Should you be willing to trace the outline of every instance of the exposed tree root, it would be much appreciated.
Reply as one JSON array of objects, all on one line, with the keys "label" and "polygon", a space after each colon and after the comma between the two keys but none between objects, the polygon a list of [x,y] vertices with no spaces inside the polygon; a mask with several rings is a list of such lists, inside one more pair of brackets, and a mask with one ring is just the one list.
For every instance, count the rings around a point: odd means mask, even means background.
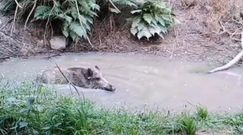
[{"label": "exposed tree root", "polygon": [[235,56],[233,60],[232,60],[228,63],[223,66],[219,67],[216,68],[208,72],[211,73],[212,73],[220,71],[226,70],[230,68],[239,62],[240,59],[243,58],[243,32],[242,30],[241,37],[241,47],[242,49],[240,53]]}]

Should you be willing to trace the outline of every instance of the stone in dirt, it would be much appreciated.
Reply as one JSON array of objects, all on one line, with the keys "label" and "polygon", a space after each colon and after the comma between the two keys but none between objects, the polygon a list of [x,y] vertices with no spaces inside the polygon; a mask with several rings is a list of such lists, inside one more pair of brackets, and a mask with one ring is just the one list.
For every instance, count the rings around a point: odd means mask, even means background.
[{"label": "stone in dirt", "polygon": [[192,7],[196,5],[197,3],[197,1],[193,0],[183,0],[183,4],[189,8],[190,7]]},{"label": "stone in dirt", "polygon": [[61,36],[57,36],[53,37],[50,41],[50,47],[55,50],[61,50],[66,48],[66,41],[65,37]]}]

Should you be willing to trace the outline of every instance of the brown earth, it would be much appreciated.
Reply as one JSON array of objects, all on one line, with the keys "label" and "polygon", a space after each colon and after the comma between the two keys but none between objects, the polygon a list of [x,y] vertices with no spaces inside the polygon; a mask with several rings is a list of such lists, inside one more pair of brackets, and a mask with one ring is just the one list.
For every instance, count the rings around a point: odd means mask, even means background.
[{"label": "brown earth", "polygon": [[[84,41],[77,44],[72,47],[65,50],[74,52],[85,51],[91,51],[112,52],[121,53],[130,52],[154,54],[176,59],[184,59],[192,61],[205,61],[209,63],[215,63],[220,64],[228,62],[231,59],[240,51],[240,33],[243,29],[243,18],[240,17],[241,10],[243,10],[243,0],[171,0],[168,2],[172,5],[175,14],[180,23],[176,24],[174,28],[166,35],[164,40],[157,41],[155,42],[141,41],[136,40],[129,32],[128,24],[123,21],[124,15],[118,15],[114,17],[115,23],[111,29],[109,22],[110,18],[106,18],[101,21],[96,21],[92,35],[90,38],[94,48],[91,49],[89,44]],[[41,53],[53,54],[58,51],[50,50],[49,46],[40,41],[44,39],[43,33],[44,33],[43,25],[33,25],[31,23],[25,31],[22,24],[15,24],[15,31],[12,26],[13,22],[12,17],[6,17],[0,16],[0,41],[1,45],[0,52],[0,59],[4,59],[10,57],[35,55]],[[50,35],[45,37],[47,38],[51,36]]]}]

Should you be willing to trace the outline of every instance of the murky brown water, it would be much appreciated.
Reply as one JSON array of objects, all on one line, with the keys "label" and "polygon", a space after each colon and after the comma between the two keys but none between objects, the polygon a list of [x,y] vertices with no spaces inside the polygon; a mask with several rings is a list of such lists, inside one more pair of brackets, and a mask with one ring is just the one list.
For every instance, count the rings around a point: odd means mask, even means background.
[{"label": "murky brown water", "polygon": [[[230,111],[243,109],[243,68],[238,68],[232,69],[229,71],[213,74],[204,74],[203,72],[207,71],[211,68],[207,65],[202,63],[192,63],[177,61],[173,61],[171,62],[160,57],[126,54],[97,54],[92,53],[88,54],[69,54],[54,58],[49,60],[37,57],[26,59],[13,59],[0,64],[0,73],[6,78],[12,80],[17,80],[21,81],[35,78],[37,73],[40,73],[41,71],[55,66],[53,61],[57,62],[60,66],[91,66],[98,65],[101,69],[104,75],[110,82],[116,86],[117,91],[113,93],[107,92],[100,90],[82,90],[86,97],[94,101],[98,104],[107,107],[124,107],[128,109],[140,109],[145,107],[155,109],[164,110],[183,110],[187,105],[187,108],[195,108],[196,105],[202,105],[206,106],[213,111]],[[66,94],[70,94],[69,86],[63,86],[57,85],[59,91]]]}]

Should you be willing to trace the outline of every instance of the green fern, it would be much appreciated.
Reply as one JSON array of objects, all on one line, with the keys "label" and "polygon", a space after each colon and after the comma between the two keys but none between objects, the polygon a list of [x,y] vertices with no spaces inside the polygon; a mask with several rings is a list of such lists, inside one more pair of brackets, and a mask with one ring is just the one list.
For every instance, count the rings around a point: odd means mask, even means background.
[{"label": "green fern", "polygon": [[0,9],[1,11],[6,13],[10,12],[14,10],[16,6],[15,2],[10,0],[11,1],[5,0],[1,2],[0,5]]},{"label": "green fern", "polygon": [[[80,0],[74,1],[76,0],[71,0],[65,3],[62,3],[62,7],[66,7],[63,10],[62,14],[57,15],[56,18],[64,21],[63,24],[63,29],[62,31],[65,37],[71,37],[76,43],[80,38],[84,38],[87,39],[88,37],[88,35],[91,30],[91,26],[93,23],[94,17],[98,16],[96,12],[99,10],[99,6],[97,5],[95,0]],[[79,10],[77,10],[77,5],[78,7]]]},{"label": "green fern", "polygon": [[132,25],[130,31],[131,33],[139,39],[143,38],[144,37],[148,39],[149,39],[152,37],[157,35],[163,38],[163,36],[167,33],[169,28],[174,25],[175,21],[175,19],[174,17],[171,9],[167,7],[167,6],[164,2],[160,2],[152,1],[154,2],[147,1],[139,8],[131,12],[135,16],[132,20]]},{"label": "green fern", "polygon": [[[39,10],[36,10],[35,17],[35,19],[39,19],[46,20],[47,18],[51,18],[53,20],[58,19],[63,21],[63,27],[62,31],[64,36],[67,37],[71,37],[73,41],[77,42],[80,38],[84,38],[87,39],[88,35],[91,30],[91,25],[93,24],[93,20],[95,16],[97,16],[96,10],[97,11],[99,10],[99,6],[97,5],[95,0],[68,0],[70,1],[65,1],[59,4],[50,10],[50,6],[49,8],[45,7],[42,6]],[[45,13],[44,14],[41,12],[45,11]]]},{"label": "green fern", "polygon": [[[61,20],[62,22],[62,31],[64,36],[67,37],[71,37],[73,41],[77,42],[80,38],[85,38],[87,39],[89,34],[91,30],[91,26],[93,23],[94,18],[97,16],[97,11],[99,11],[100,7],[96,4],[96,0],[59,0],[55,1],[37,0],[38,1],[30,0],[18,0],[19,5],[23,8],[18,8],[17,17],[22,18],[24,14],[29,14],[29,13],[35,4],[37,6],[34,10],[34,15],[33,19],[38,20],[43,20],[45,21],[50,20],[48,21]],[[17,5],[14,0],[3,0],[3,6],[0,10],[4,12],[14,11],[15,10]]]},{"label": "green fern", "polygon": [[[65,37],[70,37],[73,41],[77,42],[80,38],[88,39],[88,36],[91,31],[91,29],[94,19],[97,15],[97,13],[100,9],[100,7],[97,3],[102,4],[100,6],[109,5],[110,12],[118,13],[119,7],[131,7],[136,9],[131,12],[134,16],[132,19],[132,25],[130,31],[133,35],[140,39],[144,37],[148,39],[154,36],[158,36],[163,37],[174,24],[175,23],[175,19],[171,10],[164,2],[158,1],[148,1],[139,6],[136,0],[58,0],[54,1],[40,0],[18,0],[18,4],[21,8],[16,8],[17,4],[16,4],[15,0],[2,0],[0,10],[5,12],[9,12],[14,11],[18,9],[17,16],[19,19],[24,17],[27,13],[28,17],[34,17],[32,18],[27,18],[26,22],[30,19],[39,20],[43,20],[49,22],[60,20],[62,23],[62,32]],[[29,12],[33,9],[34,7],[34,12]]]},{"label": "green fern", "polygon": [[42,20],[46,20],[51,16],[51,12],[52,8],[49,6],[38,6],[35,13],[34,18],[38,20],[38,19]]},{"label": "green fern", "polygon": [[[1,11],[6,13],[13,12],[16,8],[17,4],[16,4],[15,0],[2,0],[2,2],[0,4],[1,5],[0,8]],[[21,15],[24,13],[21,11],[24,11],[28,8],[32,6],[33,6],[33,0],[18,0],[18,4],[22,7],[18,9],[18,12],[19,10],[18,15],[22,14]]]}]

